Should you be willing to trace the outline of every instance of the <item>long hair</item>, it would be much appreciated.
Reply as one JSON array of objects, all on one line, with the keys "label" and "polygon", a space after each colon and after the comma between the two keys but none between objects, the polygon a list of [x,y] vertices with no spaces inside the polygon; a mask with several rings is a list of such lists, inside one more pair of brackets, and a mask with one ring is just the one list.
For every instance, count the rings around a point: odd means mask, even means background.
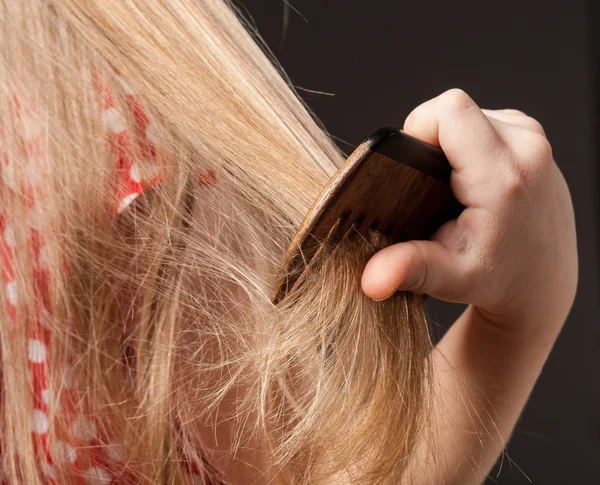
[{"label": "long hair", "polygon": [[310,114],[249,24],[224,0],[0,0],[0,218],[2,262],[0,329],[0,447],[6,484],[81,483],[82,478],[100,483],[164,484],[213,483],[402,483],[418,442],[426,437],[430,394],[430,343],[421,296],[401,292],[383,302],[370,301],[360,290],[360,275],[367,258],[387,243],[376,233],[364,238],[351,233],[337,248],[325,248],[306,270],[291,293],[277,307],[270,302],[273,286],[280,275],[282,254],[307,210],[344,157]]}]

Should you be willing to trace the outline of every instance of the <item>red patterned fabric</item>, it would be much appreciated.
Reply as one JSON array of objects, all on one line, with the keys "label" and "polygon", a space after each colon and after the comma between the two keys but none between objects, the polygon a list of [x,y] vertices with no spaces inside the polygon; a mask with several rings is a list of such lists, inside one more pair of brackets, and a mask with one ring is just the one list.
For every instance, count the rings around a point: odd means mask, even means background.
[{"label": "red patterned fabric", "polygon": [[[26,194],[30,212],[28,219],[29,242],[27,248],[34,265],[35,320],[28,336],[28,360],[34,400],[31,423],[34,445],[40,459],[40,470],[49,485],[57,484],[56,460],[70,464],[76,471],[82,484],[87,483],[106,485],[119,483],[118,477],[113,475],[115,464],[127,459],[118,440],[111,442],[106,435],[99,436],[100,432],[93,416],[77,415],[73,404],[77,398],[77,392],[69,378],[68,369],[64,369],[64,391],[61,396],[60,411],[68,424],[68,429],[57,430],[59,456],[50,456],[47,445],[50,422],[48,415],[51,399],[48,388],[51,336],[43,323],[49,314],[48,264],[44,238],[36,222],[36,204],[43,204],[43,194],[35,185],[16,187],[11,179],[9,167],[11,161],[0,145],[0,190],[8,190],[9,194]],[[128,106],[117,106],[108,88],[99,78],[97,83],[104,102],[102,117],[106,125],[108,141],[115,163],[115,175],[117,179],[117,191],[114,198],[114,211],[116,216],[126,209],[143,191],[160,183],[163,177],[157,156],[158,137],[154,124],[145,111],[138,96],[123,84],[127,91],[126,102]],[[0,207],[0,252],[7,314],[13,323],[20,303],[22,292],[15,277],[14,254],[18,249],[13,227],[24,222],[16,221]],[[18,142],[27,162],[37,163],[36,170],[43,170],[48,162],[43,152],[45,132],[33,117],[25,120],[20,100],[14,98],[14,106],[18,125],[22,127]],[[145,141],[141,144],[143,167],[138,166],[132,155],[131,137]],[[207,169],[198,175],[198,183],[203,186],[214,186],[217,182],[215,172]],[[193,485],[208,484],[210,480],[201,476],[194,466],[186,465]],[[122,114],[124,108],[134,113],[133,134],[127,129]]]}]

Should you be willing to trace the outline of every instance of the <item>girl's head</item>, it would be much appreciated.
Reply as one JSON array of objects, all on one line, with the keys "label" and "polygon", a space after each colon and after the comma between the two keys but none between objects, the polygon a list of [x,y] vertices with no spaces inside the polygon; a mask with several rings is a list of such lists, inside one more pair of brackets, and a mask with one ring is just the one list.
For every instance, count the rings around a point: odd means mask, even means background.
[{"label": "girl's head", "polygon": [[428,405],[428,335],[421,297],[402,293],[385,302],[372,302],[360,292],[359,277],[367,258],[386,243],[373,233],[367,240],[352,235],[333,251],[328,249],[307,269],[294,292],[276,307],[270,299],[285,247],[316,196],[343,157],[305,107],[257,37],[222,0],[166,0],[162,1],[0,0],[0,228],[3,232],[0,342],[2,462],[7,483],[80,483],[83,476],[104,483],[181,483],[255,480],[304,484],[333,483],[334,477],[355,483],[397,482],[406,474],[418,435],[425,430]]}]

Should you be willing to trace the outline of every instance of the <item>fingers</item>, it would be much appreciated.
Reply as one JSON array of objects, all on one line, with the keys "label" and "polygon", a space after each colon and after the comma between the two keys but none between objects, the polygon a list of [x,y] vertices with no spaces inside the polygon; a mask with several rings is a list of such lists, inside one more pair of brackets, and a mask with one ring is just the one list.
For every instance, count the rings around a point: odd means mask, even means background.
[{"label": "fingers", "polygon": [[498,134],[508,148],[508,152],[503,162],[503,170],[498,170],[497,175],[505,175],[509,170],[518,174],[534,174],[553,162],[552,148],[540,123],[536,120],[516,110],[483,110]]},{"label": "fingers", "polygon": [[500,158],[499,153],[505,148],[502,140],[499,136],[488,118],[477,105],[464,91],[457,89],[452,89],[422,104],[410,113],[405,122],[404,131],[424,141],[441,147],[444,151],[454,169],[459,172],[466,169],[475,172],[492,172],[492,166]]},{"label": "fingers", "polygon": [[504,122],[516,126],[535,132],[545,137],[546,135],[545,131],[542,125],[535,119],[518,110],[510,109],[493,110],[489,109],[482,109],[482,112],[487,116]]},{"label": "fingers", "polygon": [[[389,297],[398,290],[429,294],[451,301],[458,299],[461,286],[460,266],[453,253],[441,243],[437,241],[410,241],[392,245],[378,252],[367,264],[363,273],[361,283],[363,291],[366,295],[375,300],[382,300]],[[446,288],[452,289],[455,294],[444,293]]]},{"label": "fingers", "polygon": [[[366,265],[362,278],[362,289],[367,296],[377,300],[385,299],[398,290],[426,293],[442,300],[500,307],[505,294],[509,294],[514,286],[513,273],[505,267],[505,253],[512,247],[522,246],[529,227],[522,227],[517,239],[516,227],[527,215],[528,206],[543,180],[552,180],[548,173],[554,173],[551,147],[540,124],[532,118],[517,110],[482,110],[464,91],[453,89],[419,106],[407,117],[404,127],[406,132],[424,141],[442,147],[453,169],[450,182],[454,195],[466,208],[458,219],[447,223],[439,229],[430,241],[411,241],[393,245],[378,252]],[[514,259],[521,259],[520,252]]]}]

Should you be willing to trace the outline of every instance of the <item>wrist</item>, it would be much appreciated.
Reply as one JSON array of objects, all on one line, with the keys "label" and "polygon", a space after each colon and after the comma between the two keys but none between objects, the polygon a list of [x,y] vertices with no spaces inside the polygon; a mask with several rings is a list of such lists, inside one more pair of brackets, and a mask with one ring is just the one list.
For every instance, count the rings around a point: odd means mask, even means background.
[{"label": "wrist", "polygon": [[520,339],[528,342],[539,339],[547,340],[549,336],[556,338],[566,321],[570,308],[561,309],[556,305],[537,305],[533,303],[504,312],[498,312],[474,305],[470,305],[470,310],[475,320],[477,325],[488,328],[498,334],[511,339]]}]

